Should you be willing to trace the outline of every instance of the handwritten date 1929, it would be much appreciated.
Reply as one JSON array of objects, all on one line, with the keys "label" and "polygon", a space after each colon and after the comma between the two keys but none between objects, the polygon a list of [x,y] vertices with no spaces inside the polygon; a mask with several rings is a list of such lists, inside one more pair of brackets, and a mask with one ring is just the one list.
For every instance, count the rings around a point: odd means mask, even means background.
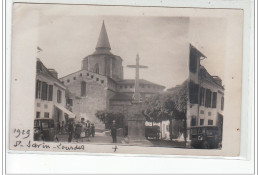
[{"label": "handwritten date 1929", "polygon": [[29,130],[19,129],[14,129],[13,134],[14,132],[15,137],[18,138],[18,137],[24,139],[28,138],[30,135],[30,130],[28,129]]}]

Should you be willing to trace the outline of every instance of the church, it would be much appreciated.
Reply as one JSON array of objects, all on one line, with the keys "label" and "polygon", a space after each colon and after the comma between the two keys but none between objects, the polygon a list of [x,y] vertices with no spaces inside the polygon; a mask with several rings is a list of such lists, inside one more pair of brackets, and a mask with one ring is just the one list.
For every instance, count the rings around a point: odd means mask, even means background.
[{"label": "church", "polygon": [[121,57],[116,55],[111,52],[111,48],[104,22],[104,20],[101,29],[96,46],[95,51],[91,54],[82,59],[82,65],[80,70],[63,77],[59,79],[68,89],[70,91],[70,95],[72,111],[76,116],[76,121],[84,121],[88,120],[93,123],[94,123],[97,129],[103,129],[104,125],[94,114],[99,110],[109,110],[123,113],[126,117],[130,106],[132,105],[133,96],[137,90],[136,81],[138,81],[138,94],[140,99],[144,99],[152,95],[163,91],[166,87],[143,79],[139,79],[139,66],[139,57],[137,54],[137,65],[131,67],[136,69],[136,79],[124,79],[124,69],[122,64],[123,60]]}]

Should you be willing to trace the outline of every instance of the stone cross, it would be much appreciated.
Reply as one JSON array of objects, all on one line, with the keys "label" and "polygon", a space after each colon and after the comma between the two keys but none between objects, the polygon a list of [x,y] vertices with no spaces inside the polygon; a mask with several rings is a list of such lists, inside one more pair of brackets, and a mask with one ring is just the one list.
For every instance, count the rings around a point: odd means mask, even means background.
[{"label": "stone cross", "polygon": [[135,84],[133,99],[133,100],[137,102],[141,102],[141,97],[139,89],[139,68],[148,68],[148,66],[139,65],[139,59],[140,61],[139,54],[137,54],[136,59],[136,65],[128,65],[126,66],[130,68],[134,68],[136,69]]}]

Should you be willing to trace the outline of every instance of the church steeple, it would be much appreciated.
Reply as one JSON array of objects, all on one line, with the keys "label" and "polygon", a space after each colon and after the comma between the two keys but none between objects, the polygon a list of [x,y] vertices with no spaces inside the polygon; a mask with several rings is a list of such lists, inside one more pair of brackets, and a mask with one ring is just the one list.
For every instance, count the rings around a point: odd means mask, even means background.
[{"label": "church steeple", "polygon": [[105,26],[104,21],[103,19],[103,23],[102,26],[98,40],[96,47],[96,50],[102,49],[111,50],[111,49],[108,37]]}]

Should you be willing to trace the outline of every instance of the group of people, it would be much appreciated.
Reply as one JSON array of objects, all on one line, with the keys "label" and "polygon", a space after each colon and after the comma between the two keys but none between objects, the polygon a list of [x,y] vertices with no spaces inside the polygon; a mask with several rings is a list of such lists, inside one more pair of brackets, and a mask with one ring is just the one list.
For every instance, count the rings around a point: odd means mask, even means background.
[{"label": "group of people", "polygon": [[[68,127],[68,133],[69,137],[68,138],[68,142],[71,142],[73,137],[77,139],[82,138],[87,138],[88,142],[90,136],[94,137],[95,135],[95,127],[94,123],[90,123],[90,122],[88,119],[87,122],[82,122],[74,124],[74,122],[72,121],[69,122]],[[113,120],[110,129],[111,134],[113,143],[117,143],[117,126],[115,120]]]},{"label": "group of people", "polygon": [[69,138],[68,136],[68,142],[71,142],[73,137],[73,134],[76,139],[83,138],[87,138],[88,141],[90,141],[89,138],[90,136],[94,137],[95,135],[95,127],[94,123],[90,123],[90,122],[88,119],[86,123],[84,122],[77,123],[75,124],[71,121],[69,122],[68,129]]}]

